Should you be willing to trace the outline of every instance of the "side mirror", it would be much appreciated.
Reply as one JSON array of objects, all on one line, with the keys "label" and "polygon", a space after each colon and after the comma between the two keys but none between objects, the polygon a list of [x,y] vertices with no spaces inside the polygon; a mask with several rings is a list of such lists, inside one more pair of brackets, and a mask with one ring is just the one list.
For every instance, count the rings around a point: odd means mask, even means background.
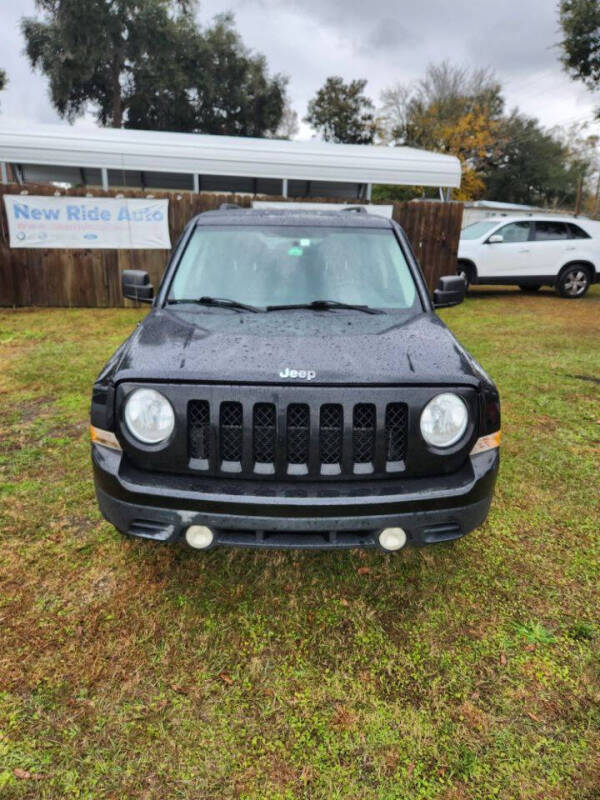
[{"label": "side mirror", "polygon": [[122,274],[122,289],[124,297],[136,301],[147,303],[152,303],[154,292],[148,273],[142,270],[124,270]]},{"label": "side mirror", "polygon": [[433,304],[435,308],[439,308],[448,307],[460,304],[464,299],[466,291],[466,283],[464,277],[459,275],[453,276],[444,276],[440,278],[438,287],[433,294]]},{"label": "side mirror", "polygon": [[502,234],[496,233],[497,234],[493,234],[488,238],[487,243],[501,243],[505,240],[504,239]]}]

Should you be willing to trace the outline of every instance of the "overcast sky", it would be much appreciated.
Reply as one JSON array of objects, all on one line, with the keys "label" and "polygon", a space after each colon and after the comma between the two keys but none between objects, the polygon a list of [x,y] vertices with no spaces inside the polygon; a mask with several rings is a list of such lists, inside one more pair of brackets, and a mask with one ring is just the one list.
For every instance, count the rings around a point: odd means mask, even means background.
[{"label": "overcast sky", "polygon": [[[380,90],[392,83],[416,80],[429,62],[448,59],[455,63],[492,67],[503,84],[508,107],[518,106],[525,112],[540,119],[546,127],[591,119],[600,100],[572,81],[561,71],[556,44],[560,37],[554,0],[421,0],[226,0],[206,0],[200,4],[199,18],[204,24],[219,12],[234,11],[239,30],[246,44],[267,57],[271,72],[283,72],[290,77],[289,92],[293,106],[302,118],[308,101],[329,75],[340,74],[346,79],[367,78],[367,93],[378,103]],[[23,41],[19,27],[20,16],[35,14],[34,0],[0,0],[0,66],[8,72],[9,88],[0,94],[0,123],[55,123],[60,121],[50,104],[45,77],[32,72],[23,53]],[[310,137],[310,129],[303,124],[300,138]],[[94,124],[91,118],[76,123],[86,127]]]}]

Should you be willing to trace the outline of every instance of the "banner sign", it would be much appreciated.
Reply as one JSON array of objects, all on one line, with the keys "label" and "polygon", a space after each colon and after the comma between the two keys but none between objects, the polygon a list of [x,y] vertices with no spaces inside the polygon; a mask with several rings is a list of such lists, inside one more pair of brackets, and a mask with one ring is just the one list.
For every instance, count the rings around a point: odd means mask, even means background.
[{"label": "banner sign", "polygon": [[112,249],[167,249],[171,247],[168,222],[168,199],[160,200],[133,198],[103,198],[52,196],[5,195],[4,200],[8,221],[10,248]]}]

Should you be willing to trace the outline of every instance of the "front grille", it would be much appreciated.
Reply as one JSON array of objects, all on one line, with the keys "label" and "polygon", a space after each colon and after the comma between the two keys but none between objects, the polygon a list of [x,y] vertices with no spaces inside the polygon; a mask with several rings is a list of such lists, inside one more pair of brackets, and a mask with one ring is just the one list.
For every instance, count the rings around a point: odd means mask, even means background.
[{"label": "front grille", "polygon": [[407,406],[403,403],[389,403],[386,409],[385,429],[386,439],[386,458],[388,462],[402,462],[406,459],[407,437]]},{"label": "front grille", "polygon": [[243,432],[243,414],[241,402],[223,402],[220,408],[220,453],[222,461],[231,461],[236,462],[241,461],[242,454]]},{"label": "front grille", "polygon": [[258,403],[254,405],[253,420],[253,457],[255,461],[259,463],[274,463],[276,454],[276,409],[274,404],[270,403]]},{"label": "front grille", "polygon": [[375,405],[368,403],[362,403],[355,406],[353,412],[353,461],[356,463],[368,463],[374,460],[375,437],[376,431],[376,409]]},{"label": "front grille", "polygon": [[286,431],[287,445],[287,461],[291,464],[307,464],[309,459],[310,435],[310,413],[309,406],[305,404],[289,404],[287,411],[287,427]]},{"label": "front grille", "polygon": [[337,404],[326,404],[321,406],[320,415],[320,429],[319,442],[320,462],[323,464],[337,464],[341,462],[342,454],[343,428],[343,410],[341,405]]},{"label": "front grille", "polygon": [[188,410],[188,437],[190,457],[196,459],[207,459],[209,452],[210,416],[209,403],[205,400],[194,400],[189,403]]},{"label": "front grille", "polygon": [[191,468],[210,474],[233,472],[249,475],[300,476],[366,476],[404,471],[406,467],[408,435],[408,406],[404,403],[378,403],[364,402],[352,405],[337,403],[300,403],[268,402],[244,403],[228,400],[220,401],[213,396],[211,400],[193,400],[188,403],[188,446]]}]

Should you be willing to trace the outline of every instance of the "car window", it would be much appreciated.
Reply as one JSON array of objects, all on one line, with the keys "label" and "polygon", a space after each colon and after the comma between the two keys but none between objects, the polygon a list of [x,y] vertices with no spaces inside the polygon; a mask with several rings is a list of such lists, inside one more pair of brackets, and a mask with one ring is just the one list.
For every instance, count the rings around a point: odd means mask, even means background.
[{"label": "car window", "polygon": [[587,233],[581,228],[579,226],[572,223],[568,223],[568,226],[570,234],[569,238],[576,239],[584,239],[591,238],[589,234]]},{"label": "car window", "polygon": [[502,235],[504,243],[524,242],[529,239],[530,227],[530,222],[526,221],[519,221],[517,222],[509,223],[494,233]]},{"label": "car window", "polygon": [[535,241],[539,241],[558,240],[570,238],[569,231],[566,223],[555,221],[537,221],[535,224]]},{"label": "car window", "polygon": [[492,221],[481,221],[469,224],[462,229],[460,236],[461,239],[468,240],[472,240],[480,238],[497,225],[497,220]]}]

